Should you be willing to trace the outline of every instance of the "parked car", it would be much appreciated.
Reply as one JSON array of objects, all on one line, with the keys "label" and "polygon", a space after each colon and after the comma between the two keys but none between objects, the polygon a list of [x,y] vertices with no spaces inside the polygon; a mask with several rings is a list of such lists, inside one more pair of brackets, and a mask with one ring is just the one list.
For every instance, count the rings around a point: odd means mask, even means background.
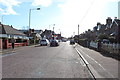
[{"label": "parked car", "polygon": [[47,46],[49,43],[50,42],[46,39],[42,39],[44,40],[40,40],[39,44],[40,42],[40,46]]},{"label": "parked car", "polygon": [[109,44],[111,42],[107,39],[103,39],[102,42],[103,43],[105,43]]},{"label": "parked car", "polygon": [[50,42],[50,46],[59,46],[59,43],[55,40],[51,40]]},{"label": "parked car", "polygon": [[70,44],[75,44],[75,42],[72,38],[70,41]]}]

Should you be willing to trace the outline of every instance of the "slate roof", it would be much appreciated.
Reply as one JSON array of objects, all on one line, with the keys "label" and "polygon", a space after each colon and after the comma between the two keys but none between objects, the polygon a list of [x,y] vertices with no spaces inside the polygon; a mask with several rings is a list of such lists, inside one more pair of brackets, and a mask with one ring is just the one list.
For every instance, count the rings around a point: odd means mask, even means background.
[{"label": "slate roof", "polygon": [[4,34],[5,32],[5,31],[2,24],[1,26],[0,24],[0,34]]},{"label": "slate roof", "polygon": [[19,35],[26,35],[24,34],[16,29],[15,30],[12,26],[6,25],[4,25],[0,24],[0,34],[6,34]]},{"label": "slate roof", "polygon": [[120,25],[120,20],[118,19],[117,18],[114,22],[118,25],[116,26]]}]

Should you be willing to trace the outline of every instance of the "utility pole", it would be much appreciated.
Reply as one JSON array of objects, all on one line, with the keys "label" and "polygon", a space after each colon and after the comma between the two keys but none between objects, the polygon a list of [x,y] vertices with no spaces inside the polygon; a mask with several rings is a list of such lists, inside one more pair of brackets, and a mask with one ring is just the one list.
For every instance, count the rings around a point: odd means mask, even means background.
[{"label": "utility pole", "polygon": [[55,24],[53,24],[53,39],[55,39],[54,36],[55,35],[54,28]]},{"label": "utility pole", "polygon": [[49,31],[50,29],[50,24],[49,26]]},{"label": "utility pole", "polygon": [[75,36],[75,32],[73,32],[73,36]]},{"label": "utility pole", "polygon": [[78,36],[79,34],[79,24],[78,26]]},{"label": "utility pole", "polygon": [[120,25],[118,25],[118,36],[117,41],[119,45],[120,43]]},{"label": "utility pole", "polygon": [[54,32],[54,28],[53,26],[53,30]]},{"label": "utility pole", "polygon": [[78,43],[79,41],[79,23],[78,25]]}]

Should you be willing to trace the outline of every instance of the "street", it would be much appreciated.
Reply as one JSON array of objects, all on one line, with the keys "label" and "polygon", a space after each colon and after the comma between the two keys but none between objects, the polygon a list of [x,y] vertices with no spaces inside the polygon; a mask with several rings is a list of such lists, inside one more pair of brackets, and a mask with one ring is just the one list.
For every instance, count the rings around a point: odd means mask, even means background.
[{"label": "street", "polygon": [[[83,60],[78,54],[80,54],[75,50],[78,50],[88,63],[88,66],[95,77],[96,78],[118,78],[118,61],[114,59],[106,57],[103,57],[102,55],[95,51],[87,49],[78,45],[69,45],[69,42],[60,42],[60,46],[56,47],[42,46],[35,46],[22,48],[18,50],[17,50],[13,53],[3,55],[2,58],[2,77],[5,78],[93,78],[93,77],[86,66]],[[92,55],[90,54],[94,54],[94,56]]]},{"label": "street", "polygon": [[24,48],[18,51],[17,51],[11,55],[8,54],[3,56],[2,61],[2,74],[3,78],[91,78],[91,76],[88,71],[83,62],[71,44],[70,46],[69,43],[61,43],[60,46],[56,47],[42,46],[43,47],[38,46],[34,47],[30,47]]},{"label": "street", "polygon": [[62,0],[0,0],[0,64],[0,78],[4,80],[9,79],[13,80],[24,79],[43,79],[72,79],[79,80],[83,79],[88,80],[97,80],[101,79],[106,80],[120,80],[119,66],[120,64],[120,0]]}]

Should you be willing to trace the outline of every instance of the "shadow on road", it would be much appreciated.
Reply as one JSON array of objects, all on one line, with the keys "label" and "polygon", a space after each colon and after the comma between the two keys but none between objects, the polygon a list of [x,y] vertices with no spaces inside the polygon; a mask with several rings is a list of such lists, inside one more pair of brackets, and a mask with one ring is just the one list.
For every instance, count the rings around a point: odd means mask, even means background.
[{"label": "shadow on road", "polygon": [[42,47],[39,45],[35,45],[37,46],[33,46],[36,47]]},{"label": "shadow on road", "polygon": [[93,48],[88,48],[98,52],[102,55],[106,57],[109,57],[117,60],[120,61],[120,55],[113,53],[107,52],[102,50],[98,50]]},{"label": "shadow on road", "polygon": [[[90,49],[100,53],[102,55],[106,57],[109,57],[117,60],[120,61],[120,55],[119,54],[111,53],[101,50],[98,50],[94,48],[89,47],[89,48]],[[83,46],[84,48],[88,48],[88,47]]]},{"label": "shadow on road", "polygon": [[99,53],[106,57],[110,57],[119,61],[120,61],[120,55],[112,53],[105,52],[101,52]]}]

